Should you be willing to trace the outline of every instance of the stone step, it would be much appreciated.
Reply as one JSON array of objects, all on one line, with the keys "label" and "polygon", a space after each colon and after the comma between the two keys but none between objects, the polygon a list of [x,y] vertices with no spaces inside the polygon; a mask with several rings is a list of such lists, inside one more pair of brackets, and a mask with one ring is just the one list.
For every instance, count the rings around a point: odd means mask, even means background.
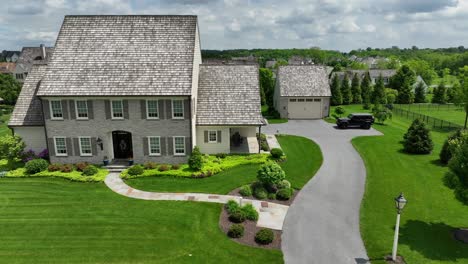
[{"label": "stone step", "polygon": [[119,173],[123,171],[125,169],[108,169],[109,172],[114,172]]}]

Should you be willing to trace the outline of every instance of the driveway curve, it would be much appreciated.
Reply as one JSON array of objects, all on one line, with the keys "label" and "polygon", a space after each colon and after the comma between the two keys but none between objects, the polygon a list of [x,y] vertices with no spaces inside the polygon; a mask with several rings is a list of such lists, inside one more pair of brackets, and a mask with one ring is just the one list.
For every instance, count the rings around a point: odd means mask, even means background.
[{"label": "driveway curve", "polygon": [[322,120],[291,120],[287,123],[269,125],[265,127],[265,134],[288,134],[306,137],[316,142],[320,147],[324,158],[322,166],[313,178],[302,189],[289,209],[283,226],[282,247],[286,263],[367,263],[368,257],[360,234],[359,219],[360,204],[364,193],[366,173],[363,161],[351,143],[351,139],[358,136],[383,135],[374,129],[366,130],[357,129],[339,130],[332,124],[327,123]]}]

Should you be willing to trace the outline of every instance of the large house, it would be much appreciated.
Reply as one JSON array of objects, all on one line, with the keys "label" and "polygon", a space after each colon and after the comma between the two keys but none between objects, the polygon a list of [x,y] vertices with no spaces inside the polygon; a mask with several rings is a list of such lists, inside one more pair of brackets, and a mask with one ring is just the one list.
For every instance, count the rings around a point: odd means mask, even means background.
[{"label": "large house", "polygon": [[319,119],[329,115],[329,109],[331,93],[326,66],[312,65],[291,65],[287,66],[280,66],[278,69],[274,94],[274,107],[279,113],[281,118],[296,119]]},{"label": "large house", "polygon": [[208,65],[202,64],[197,16],[66,16],[58,36],[53,53],[47,64],[34,64],[25,82],[9,124],[15,133],[21,136],[29,148],[38,151],[48,147],[51,162],[64,163],[86,162],[99,163],[106,158],[113,160],[133,158],[135,162],[154,161],[160,163],[185,163],[195,144],[205,153],[258,152],[259,148],[256,138],[257,128],[264,124],[260,108],[260,97],[257,65]]},{"label": "large house", "polygon": [[39,47],[24,47],[21,52],[16,62],[16,67],[14,73],[15,79],[22,84],[30,72],[34,64],[42,64],[46,63],[51,56],[53,52],[53,48],[49,47],[45,47],[42,43]]}]

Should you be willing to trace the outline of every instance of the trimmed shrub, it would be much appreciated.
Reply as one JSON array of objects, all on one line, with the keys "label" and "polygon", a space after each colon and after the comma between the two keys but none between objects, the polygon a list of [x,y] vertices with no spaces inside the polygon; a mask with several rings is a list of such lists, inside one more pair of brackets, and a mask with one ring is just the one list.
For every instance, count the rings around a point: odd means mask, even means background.
[{"label": "trimmed shrub", "polygon": [[148,170],[151,169],[156,169],[158,165],[157,164],[157,163],[149,161],[150,162],[145,162],[144,165],[144,169]]},{"label": "trimmed shrub", "polygon": [[403,144],[404,146],[404,151],[408,153],[415,154],[428,154],[432,151],[433,147],[433,143],[431,138],[429,129],[426,126],[424,122],[419,119],[415,119],[404,136]]},{"label": "trimmed shrub", "polygon": [[241,208],[241,209],[244,214],[246,219],[253,221],[257,221],[259,216],[257,211],[255,209],[252,204],[246,204],[246,205]]},{"label": "trimmed shrub", "polygon": [[283,180],[277,184],[277,188],[280,189],[291,188],[291,183],[287,180]]},{"label": "trimmed shrub", "polygon": [[458,177],[452,172],[450,171],[446,173],[443,179],[445,185],[450,188],[452,189],[456,189],[456,188],[460,187],[460,181]]},{"label": "trimmed shrub", "polygon": [[232,214],[233,212],[238,211],[240,210],[240,206],[237,202],[233,200],[229,200],[225,205],[225,208],[228,213],[228,214]]},{"label": "trimmed shrub", "polygon": [[272,230],[264,228],[263,228],[257,232],[255,236],[255,241],[260,244],[265,245],[272,243],[274,239],[274,234]]},{"label": "trimmed shrub", "polygon": [[168,171],[170,168],[168,165],[164,164],[163,164],[159,166],[158,169],[160,172]]},{"label": "trimmed shrub", "polygon": [[439,155],[440,161],[445,164],[448,164],[449,161],[455,153],[456,151],[463,143],[468,141],[468,132],[465,130],[458,130],[453,134],[448,137],[445,141]]},{"label": "trimmed shrub", "polygon": [[35,160],[28,161],[25,165],[26,172],[29,174],[34,174],[45,170],[48,169],[48,165],[49,165],[47,161],[43,159],[33,159]]},{"label": "trimmed shrub", "polygon": [[233,212],[229,215],[229,220],[232,222],[237,223],[241,223],[245,221],[246,220],[246,216],[244,211],[242,210],[237,210]]},{"label": "trimmed shrub", "polygon": [[234,238],[239,238],[243,236],[244,234],[244,226],[241,224],[235,224],[231,225],[227,233],[229,237]]},{"label": "trimmed shrub", "polygon": [[73,171],[73,165],[71,164],[64,164],[60,167],[60,171],[65,173],[69,173]]},{"label": "trimmed shrub", "polygon": [[267,143],[268,142],[263,141],[260,143],[261,150],[266,151],[270,150],[269,149],[269,147]]},{"label": "trimmed shrub", "polygon": [[290,188],[284,188],[279,190],[276,195],[277,199],[282,200],[289,200],[291,197],[293,193],[293,190]]},{"label": "trimmed shrub", "polygon": [[180,165],[179,164],[175,164],[171,166],[172,171],[173,170],[177,170],[180,169]]},{"label": "trimmed shrub", "polygon": [[84,169],[82,174],[86,176],[92,176],[98,173],[98,168],[95,166],[93,165],[89,165]]},{"label": "trimmed shrub", "polygon": [[61,169],[61,164],[53,163],[55,164],[50,164],[48,167],[48,171],[51,172],[60,171]]},{"label": "trimmed shrub", "polygon": [[277,199],[276,194],[277,193],[268,193],[268,197],[267,195],[268,199],[272,200],[276,200]]},{"label": "trimmed shrub", "polygon": [[281,149],[277,148],[272,148],[270,151],[270,153],[273,159],[280,159],[283,155],[283,151]]},{"label": "trimmed shrub", "polygon": [[202,169],[203,165],[203,159],[202,155],[198,146],[195,146],[192,152],[188,161],[189,168],[193,169],[191,170],[199,171]]},{"label": "trimmed shrub", "polygon": [[239,193],[243,196],[252,196],[252,189],[250,185],[245,185],[240,188]]},{"label": "trimmed shrub", "polygon": [[270,185],[275,185],[285,179],[286,175],[282,168],[277,163],[271,162],[260,166],[260,167],[257,173],[257,179],[262,183],[265,185],[269,184]]},{"label": "trimmed shrub", "polygon": [[466,205],[468,205],[468,189],[459,187],[455,191],[455,195],[457,199]]},{"label": "trimmed shrub", "polygon": [[140,175],[144,173],[144,168],[140,165],[135,165],[131,166],[128,170],[128,174],[132,176],[135,176]]},{"label": "trimmed shrub", "polygon": [[264,187],[262,186],[258,186],[254,189],[254,193],[253,193],[256,198],[262,200],[262,199],[266,199],[268,194],[268,193]]},{"label": "trimmed shrub", "polygon": [[219,158],[223,159],[227,157],[228,154],[226,153],[218,153],[214,155],[218,158]]},{"label": "trimmed shrub", "polygon": [[79,171],[83,172],[85,168],[89,166],[90,165],[86,162],[78,162],[80,163],[76,163],[75,166],[77,171]]}]

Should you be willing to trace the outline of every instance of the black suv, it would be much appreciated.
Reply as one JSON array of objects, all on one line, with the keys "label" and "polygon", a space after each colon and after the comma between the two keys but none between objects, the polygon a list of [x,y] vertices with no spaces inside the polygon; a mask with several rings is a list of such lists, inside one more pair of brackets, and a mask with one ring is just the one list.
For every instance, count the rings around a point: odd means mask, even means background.
[{"label": "black suv", "polygon": [[344,129],[348,128],[349,127],[358,127],[366,129],[370,129],[371,126],[374,122],[374,118],[372,114],[366,113],[352,113],[354,114],[350,114],[347,118],[338,118],[336,123],[339,128]]}]

